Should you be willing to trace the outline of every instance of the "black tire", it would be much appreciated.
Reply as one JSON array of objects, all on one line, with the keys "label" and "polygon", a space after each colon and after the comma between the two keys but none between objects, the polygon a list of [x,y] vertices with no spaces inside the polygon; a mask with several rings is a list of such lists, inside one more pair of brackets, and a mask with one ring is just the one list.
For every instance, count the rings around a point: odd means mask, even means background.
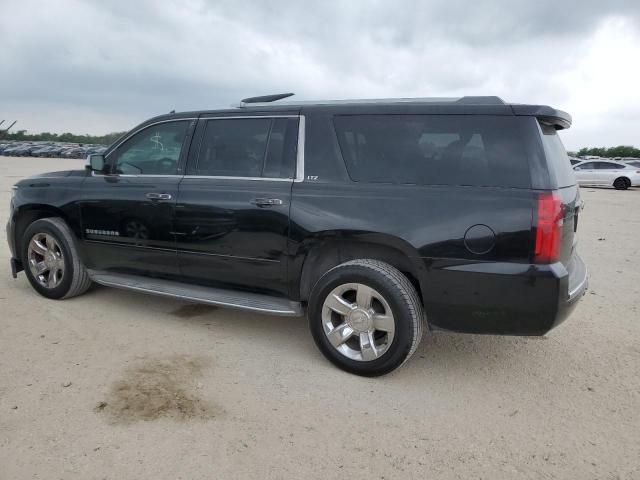
[{"label": "black tire", "polygon": [[631,184],[630,180],[628,178],[624,177],[619,177],[614,181],[613,185],[615,189],[620,190],[625,190],[629,188]]},{"label": "black tire", "polygon": [[[80,259],[76,246],[73,234],[62,218],[52,217],[37,220],[30,224],[25,231],[22,238],[22,261],[25,273],[33,288],[42,296],[52,299],[65,299],[80,295],[85,292],[92,284],[90,277]],[[63,255],[64,269],[60,283],[53,288],[48,288],[40,284],[31,271],[29,260],[29,243],[34,236],[42,233],[51,235],[58,244]]]},{"label": "black tire", "polygon": [[[360,259],[344,263],[330,270],[322,276],[314,286],[308,306],[308,316],[310,329],[316,344],[325,357],[338,367],[353,374],[370,377],[383,375],[394,370],[407,361],[417,348],[420,342],[425,321],[422,303],[413,285],[399,270],[384,262],[370,259]],[[335,288],[348,283],[358,283],[374,289],[382,295],[391,309],[395,325],[394,337],[383,354],[372,360],[355,360],[344,355],[333,346],[325,333],[322,316],[325,299]]]}]

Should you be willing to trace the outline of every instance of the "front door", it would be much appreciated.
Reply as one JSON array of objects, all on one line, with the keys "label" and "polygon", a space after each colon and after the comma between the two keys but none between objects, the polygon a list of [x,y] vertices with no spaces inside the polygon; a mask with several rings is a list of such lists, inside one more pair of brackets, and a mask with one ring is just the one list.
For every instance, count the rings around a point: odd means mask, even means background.
[{"label": "front door", "polygon": [[279,295],[287,295],[287,246],[292,182],[295,174],[298,128],[298,115],[275,117],[225,118],[203,118],[199,122],[193,144],[198,145],[190,155],[187,174],[180,183],[175,225],[179,264],[182,274],[187,281],[205,285],[250,290]]},{"label": "front door", "polygon": [[175,240],[173,226],[178,188],[181,177],[181,159],[185,154],[193,121],[187,120],[168,121],[150,125],[131,136],[106,157],[106,174],[94,174],[84,182],[81,209],[83,237],[88,267],[92,269],[114,271],[146,275],[173,276],[178,275]]},{"label": "front door", "polygon": [[585,185],[597,183],[595,166],[595,162],[588,162],[574,167],[575,174],[577,182],[582,185],[583,184]]}]

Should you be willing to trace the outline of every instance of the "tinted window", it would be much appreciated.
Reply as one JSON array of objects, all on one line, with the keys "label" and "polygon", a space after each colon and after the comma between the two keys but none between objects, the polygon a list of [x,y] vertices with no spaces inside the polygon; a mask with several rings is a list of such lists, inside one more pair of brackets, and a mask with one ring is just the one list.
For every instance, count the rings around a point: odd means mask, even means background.
[{"label": "tinted window", "polygon": [[365,182],[491,186],[503,186],[523,188],[530,187],[530,173],[520,129],[512,117],[473,115],[347,115],[335,117],[334,122],[340,146],[350,176],[354,181]]},{"label": "tinted window", "polygon": [[555,177],[556,185],[559,188],[574,185],[576,182],[574,172],[568,159],[566,151],[558,134],[553,126],[544,124],[540,124],[542,132],[542,140],[548,167],[552,176]]},{"label": "tinted window", "polygon": [[297,139],[297,119],[284,119],[256,118],[254,119],[217,119],[207,121],[199,153],[196,174],[210,176],[251,177],[292,178],[295,166],[295,150]]},{"label": "tinted window", "polygon": [[189,120],[163,123],[151,126],[137,133],[119,147],[110,155],[108,160],[113,172],[118,174],[151,175],[169,175],[176,174],[178,163],[189,123]]},{"label": "tinted window", "polygon": [[579,165],[577,167],[582,170],[593,169],[595,168],[595,163],[593,162],[590,162]]},{"label": "tinted window", "polygon": [[608,170],[619,169],[623,169],[626,167],[623,165],[617,164],[609,162],[596,162],[596,167],[597,169]]},{"label": "tinted window", "polygon": [[271,178],[293,178],[295,174],[295,167],[297,147],[298,127],[298,119],[291,119],[282,118],[273,120],[262,177]]}]

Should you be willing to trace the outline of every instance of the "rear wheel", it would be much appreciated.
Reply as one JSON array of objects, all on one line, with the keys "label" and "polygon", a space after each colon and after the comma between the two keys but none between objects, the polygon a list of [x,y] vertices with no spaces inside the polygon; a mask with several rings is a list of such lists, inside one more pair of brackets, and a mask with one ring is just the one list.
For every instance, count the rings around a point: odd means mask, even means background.
[{"label": "rear wheel", "polygon": [[615,180],[613,184],[614,188],[620,190],[624,190],[628,189],[631,185],[631,183],[629,179],[625,177],[620,177]]},{"label": "rear wheel", "polygon": [[75,244],[72,232],[61,218],[46,218],[35,221],[27,227],[23,236],[22,251],[22,260],[28,280],[36,291],[47,298],[56,299],[68,298],[82,294],[90,287],[91,281],[85,269],[80,260]]},{"label": "rear wheel", "polygon": [[318,281],[313,290],[309,304],[309,319],[311,332],[317,345],[326,358],[343,370],[362,376],[378,376],[388,373],[402,365],[415,351],[421,339],[424,319],[422,304],[414,287],[402,273],[390,265],[376,260],[363,259],[347,262],[330,270]]}]

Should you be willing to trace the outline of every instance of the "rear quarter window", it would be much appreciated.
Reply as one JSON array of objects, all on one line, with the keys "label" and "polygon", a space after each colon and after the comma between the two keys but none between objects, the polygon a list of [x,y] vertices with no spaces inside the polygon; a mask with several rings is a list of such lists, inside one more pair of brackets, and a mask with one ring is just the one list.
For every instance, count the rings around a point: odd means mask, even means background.
[{"label": "rear quarter window", "polygon": [[432,185],[491,186],[518,188],[530,188],[531,181],[525,148],[517,122],[510,116],[466,115],[340,115],[333,118],[340,147],[349,175],[353,181],[369,183],[390,183]]},{"label": "rear quarter window", "polygon": [[624,169],[625,165],[618,164],[609,162],[597,162],[596,164],[596,168],[599,169],[605,170]]},{"label": "rear quarter window", "polygon": [[[557,132],[553,126],[540,123],[542,141],[548,168],[549,168],[551,177],[555,179],[555,188],[561,188],[575,185],[576,183],[574,172],[563,144]],[[585,165],[580,167],[586,169]]]}]

